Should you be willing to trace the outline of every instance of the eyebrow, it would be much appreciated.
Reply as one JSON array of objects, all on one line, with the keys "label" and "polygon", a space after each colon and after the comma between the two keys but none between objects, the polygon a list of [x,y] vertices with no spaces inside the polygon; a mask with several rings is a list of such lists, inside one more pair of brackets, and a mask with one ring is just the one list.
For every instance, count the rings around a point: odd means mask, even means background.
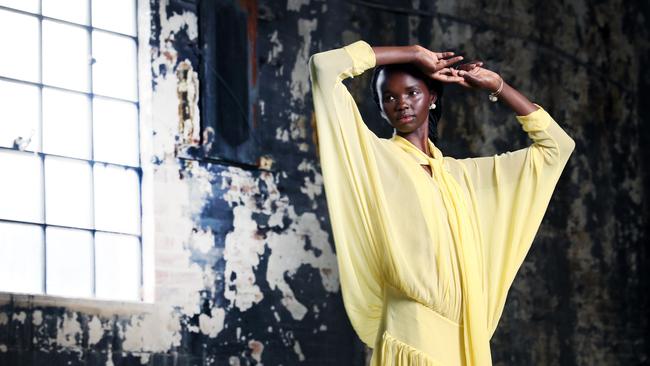
[{"label": "eyebrow", "polygon": [[[416,89],[421,90],[421,88],[419,85],[415,84],[411,85],[410,85],[405,88],[408,91],[414,90]],[[391,94],[393,94],[388,91],[383,91],[382,94],[382,96],[385,96]]]}]

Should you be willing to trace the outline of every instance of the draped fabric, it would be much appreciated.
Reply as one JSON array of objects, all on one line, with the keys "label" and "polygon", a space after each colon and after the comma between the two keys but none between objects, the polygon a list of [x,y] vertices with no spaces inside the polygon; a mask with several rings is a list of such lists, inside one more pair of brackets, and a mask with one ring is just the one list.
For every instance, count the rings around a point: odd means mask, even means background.
[{"label": "draped fabric", "polygon": [[[380,139],[365,126],[353,99],[341,81],[362,73],[375,65],[374,53],[367,43],[360,41],[346,47],[316,54],[309,60],[320,156],[346,311],[356,332],[365,343],[377,350],[372,357],[374,365],[491,365],[489,342],[500,318],[509,288],[537,232],[555,186],[574,146],[573,141],[541,107],[536,112],[516,118],[534,142],[527,148],[495,156],[466,159],[445,158],[438,148],[428,141],[433,156],[428,156],[403,138]],[[431,167],[432,176],[423,169],[422,164]]]}]

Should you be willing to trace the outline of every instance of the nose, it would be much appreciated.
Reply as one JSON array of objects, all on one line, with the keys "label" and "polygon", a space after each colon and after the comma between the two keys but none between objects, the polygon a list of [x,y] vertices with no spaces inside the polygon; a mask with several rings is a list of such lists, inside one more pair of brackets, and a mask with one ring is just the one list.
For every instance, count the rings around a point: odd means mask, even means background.
[{"label": "nose", "polygon": [[401,111],[409,108],[409,104],[407,103],[407,99],[404,97],[400,97],[397,102],[397,110]]}]

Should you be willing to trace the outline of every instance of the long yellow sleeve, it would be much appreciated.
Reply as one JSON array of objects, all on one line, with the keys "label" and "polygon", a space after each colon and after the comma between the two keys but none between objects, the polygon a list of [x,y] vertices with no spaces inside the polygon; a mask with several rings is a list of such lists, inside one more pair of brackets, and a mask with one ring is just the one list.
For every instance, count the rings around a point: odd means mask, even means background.
[{"label": "long yellow sleeve", "polygon": [[509,288],[531,245],[545,212],[556,184],[567,161],[575,146],[574,142],[542,108],[528,115],[517,118],[534,143],[530,147],[513,152],[487,157],[457,160],[462,166],[465,180],[471,197],[471,205],[478,220],[483,257],[484,285],[486,289],[488,312],[488,333],[493,335],[504,307]]},{"label": "long yellow sleeve", "polygon": [[366,126],[362,120],[354,100],[341,80],[356,75],[375,65],[374,53],[365,42],[358,42],[344,48],[315,54],[310,59],[312,89],[317,127],[321,165],[325,182],[326,194],[336,246],[345,307],[352,324],[360,338],[370,346],[374,344],[382,310],[382,286],[378,260],[379,256],[376,245],[378,241],[377,224],[374,218],[375,187],[372,175],[376,168],[373,155],[373,145],[379,140]]}]

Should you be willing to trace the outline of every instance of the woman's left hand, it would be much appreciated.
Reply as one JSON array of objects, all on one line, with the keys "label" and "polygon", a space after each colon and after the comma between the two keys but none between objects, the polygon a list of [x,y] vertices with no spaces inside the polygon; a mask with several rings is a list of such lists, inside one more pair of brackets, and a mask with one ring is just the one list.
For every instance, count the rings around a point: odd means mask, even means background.
[{"label": "woman's left hand", "polygon": [[[491,93],[497,91],[503,80],[500,75],[493,71],[482,67],[484,62],[476,61],[472,62],[457,67],[459,68],[447,68],[437,71],[443,75],[448,75],[451,83],[459,84],[467,88],[473,88],[486,90]],[[462,80],[458,80],[458,76],[462,78]]]}]

